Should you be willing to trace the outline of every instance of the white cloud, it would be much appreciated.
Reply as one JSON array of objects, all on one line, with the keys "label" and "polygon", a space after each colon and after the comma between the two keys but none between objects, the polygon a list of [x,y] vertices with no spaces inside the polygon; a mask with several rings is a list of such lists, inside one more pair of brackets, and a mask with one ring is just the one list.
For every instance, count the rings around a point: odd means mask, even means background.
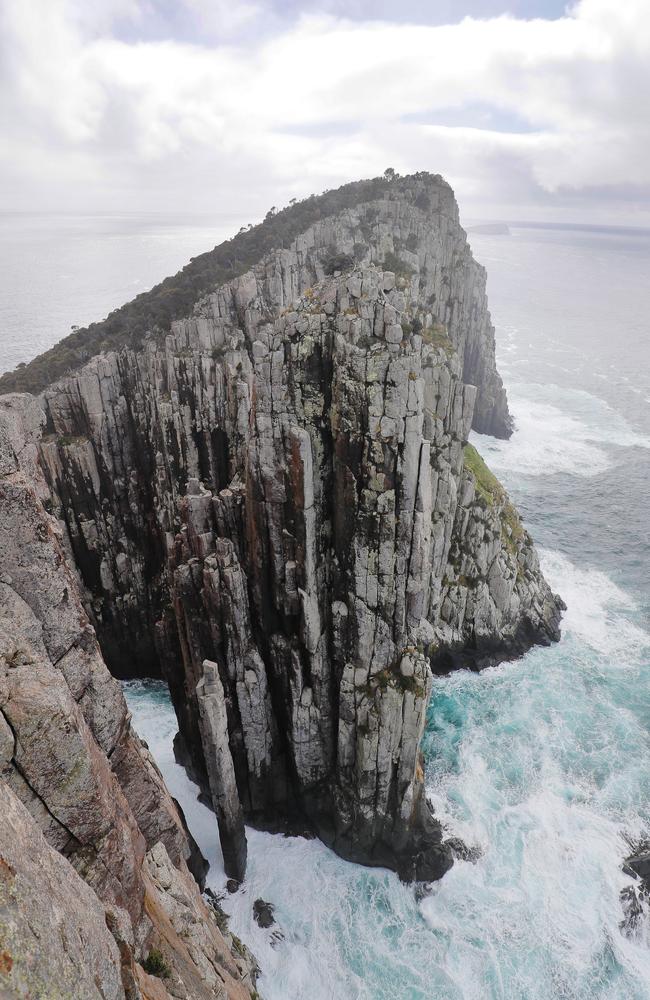
[{"label": "white cloud", "polygon": [[241,30],[257,18],[263,16],[263,9],[257,3],[241,2],[233,2],[233,0],[186,0],[186,5],[190,12],[197,16],[199,26],[212,37],[219,38],[227,37]]},{"label": "white cloud", "polygon": [[[650,208],[650,114],[650,19],[646,0],[582,0],[563,19],[528,21],[507,16],[440,27],[350,22],[326,16],[306,16],[266,36],[258,30],[264,13],[260,3],[226,4],[224,0],[185,0],[186,16],[206,25],[206,45],[175,40],[140,41],[119,27],[142,24],[148,13],[146,0],[107,0],[89,5],[77,0],[4,0],[2,33],[4,146],[0,169],[10,204],[19,198],[42,206],[53,199],[77,207],[166,207],[169,200],[199,208],[238,201],[256,212],[269,203],[382,170],[389,163],[399,170],[428,169],[444,173],[469,205],[500,206],[548,201],[553,192],[559,206],[567,191],[646,192]],[[479,104],[507,123],[496,130],[448,125],[450,115]],[[446,124],[435,124],[438,111]]]}]

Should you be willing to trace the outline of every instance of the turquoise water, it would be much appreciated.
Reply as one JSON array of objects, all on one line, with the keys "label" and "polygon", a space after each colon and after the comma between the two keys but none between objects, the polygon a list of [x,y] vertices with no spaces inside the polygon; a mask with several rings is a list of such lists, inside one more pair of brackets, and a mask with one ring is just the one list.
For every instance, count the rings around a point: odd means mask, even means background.
[{"label": "turquoise water", "polygon": [[[283,838],[249,830],[250,862],[245,889],[225,902],[235,930],[253,947],[265,971],[259,986],[267,1000],[298,998],[439,998],[444,1000],[586,998],[629,1000],[650,997],[650,953],[646,936],[632,942],[619,933],[619,891],[628,881],[619,868],[624,851],[621,831],[638,834],[648,825],[650,696],[645,673],[650,656],[647,637],[634,622],[635,606],[605,576],[577,570],[558,554],[545,557],[546,570],[554,581],[563,582],[570,609],[564,639],[557,648],[533,651],[519,663],[501,666],[478,675],[462,672],[435,682],[425,742],[429,793],[447,828],[484,852],[476,864],[459,862],[423,901],[388,872],[369,871],[340,861],[317,842]],[[224,878],[216,851],[214,817],[195,802],[168,749],[176,725],[163,686],[131,681],[126,690],[139,729],[149,739],[167,774],[176,773],[175,792],[185,791],[184,806],[200,842],[211,850],[211,885],[222,889]],[[251,920],[251,902],[259,896],[272,901],[285,939],[276,943]],[[638,653],[629,654],[630,640],[638,640]]]},{"label": "turquoise water", "polygon": [[[475,443],[510,490],[542,552],[545,572],[567,603],[562,643],[477,675],[463,672],[435,681],[425,739],[428,793],[446,828],[482,851],[477,863],[460,862],[422,899],[389,872],[367,870],[341,861],[317,842],[249,832],[249,871],[243,890],[224,901],[234,930],[253,948],[264,970],[259,989],[266,1000],[646,1000],[650,997],[650,933],[646,925],[633,941],[620,934],[619,891],[629,881],[619,867],[626,848],[621,834],[638,835],[650,828],[650,549],[647,491],[650,474],[650,367],[647,362],[650,327],[650,239],[641,236],[514,229],[512,237],[472,236],[475,254],[488,268],[490,301],[497,326],[499,359],[518,427],[510,443],[476,437]],[[95,222],[56,233],[56,256],[47,249],[53,233],[43,222],[13,220],[7,247],[15,280],[2,315],[0,369],[34,354],[70,323],[100,316],[140,283],[143,246],[154,270],[191,245],[196,253],[217,240],[164,220],[156,231],[115,220],[98,234]],[[173,760],[172,741],[177,724],[163,684],[130,681],[124,686],[137,730],[146,738],[211,865],[210,885],[221,890],[224,880],[214,816],[196,801],[196,790]],[[84,299],[73,298],[90,244],[94,239],[111,276],[96,295],[84,281]],[[259,928],[252,920],[252,901],[259,896],[274,903],[282,940]],[[36,326],[30,263],[52,258],[39,288]]]}]

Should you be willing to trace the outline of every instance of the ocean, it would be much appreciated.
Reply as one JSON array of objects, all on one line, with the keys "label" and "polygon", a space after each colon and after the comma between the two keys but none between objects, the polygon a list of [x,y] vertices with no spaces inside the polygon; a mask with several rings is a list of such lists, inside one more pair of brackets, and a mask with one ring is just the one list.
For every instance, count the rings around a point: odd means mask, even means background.
[{"label": "ocean", "polygon": [[227,213],[208,217],[178,217],[163,214],[77,215],[0,212],[0,374],[30,360],[69,334],[74,326],[83,326],[103,318],[111,311],[180,269],[195,255],[209,250],[235,233],[244,220]]},{"label": "ocean", "polygon": [[[621,870],[626,840],[650,832],[650,534],[647,493],[650,476],[650,236],[632,231],[512,228],[510,236],[470,234],[473,251],[488,270],[488,294],[497,331],[498,357],[517,427],[509,443],[473,434],[473,442],[508,489],[538,545],[547,577],[568,604],[561,643],[479,674],[461,672],[435,680],[424,743],[428,793],[446,829],[481,850],[477,862],[460,862],[422,899],[390,873],[342,862],[318,842],[249,831],[249,870],[243,890],[223,900],[234,930],[254,950],[263,970],[258,989],[265,1000],[640,1000],[650,999],[650,925],[643,925],[633,940],[621,933],[620,890],[631,881]],[[0,370],[29,359],[68,331],[68,327],[100,316],[239,228],[227,216],[204,224],[171,219],[27,217],[0,217],[0,255],[5,279],[0,290]],[[214,816],[196,800],[196,790],[173,760],[172,741],[177,722],[161,682],[134,681],[124,684],[135,727],[148,743],[211,865],[209,884],[218,892],[225,886]],[[252,919],[252,901],[260,896],[274,904],[279,935],[259,929]]]}]

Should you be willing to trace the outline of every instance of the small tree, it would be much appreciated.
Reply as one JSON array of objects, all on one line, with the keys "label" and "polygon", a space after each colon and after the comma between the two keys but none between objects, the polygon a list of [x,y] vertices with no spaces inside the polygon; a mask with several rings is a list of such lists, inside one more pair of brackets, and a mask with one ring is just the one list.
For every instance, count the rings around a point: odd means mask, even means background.
[{"label": "small tree", "polygon": [[395,180],[397,176],[396,171],[391,166],[384,171],[384,177],[389,183]]}]

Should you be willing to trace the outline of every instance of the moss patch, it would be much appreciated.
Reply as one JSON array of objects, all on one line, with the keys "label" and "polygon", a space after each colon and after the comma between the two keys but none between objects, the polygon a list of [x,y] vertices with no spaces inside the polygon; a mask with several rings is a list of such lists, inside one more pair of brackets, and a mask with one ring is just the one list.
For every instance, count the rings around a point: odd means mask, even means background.
[{"label": "moss patch", "polygon": [[517,557],[518,549],[526,534],[516,510],[510,501],[503,486],[490,470],[478,452],[470,443],[464,447],[465,468],[470,471],[474,479],[477,496],[489,507],[500,506],[498,513],[501,521],[501,536],[504,546],[513,557]]},{"label": "moss patch", "polygon": [[516,510],[510,501],[507,501],[501,513],[501,535],[503,543],[512,555],[516,557],[518,548],[525,536],[525,531],[522,525]]},{"label": "moss patch", "polygon": [[435,322],[429,326],[421,329],[421,335],[424,342],[438,349],[443,349],[449,356],[455,352],[454,346],[449,336],[446,326],[441,323]]},{"label": "moss patch", "polygon": [[488,506],[492,506],[507,499],[505,491],[500,482],[489,469],[476,449],[469,443],[464,446],[464,460],[465,468],[472,473],[475,483],[476,492]]},{"label": "moss patch", "polygon": [[[400,664],[403,653],[391,664],[371,677],[367,683],[361,687],[362,692],[369,698],[373,697],[377,689],[384,691],[389,687],[404,692],[409,692],[420,698],[425,697],[426,691],[414,676],[406,677],[400,671]],[[412,651],[407,648],[404,652]]]},{"label": "moss patch", "polygon": [[64,434],[59,437],[58,440],[61,445],[65,447],[72,446],[80,446],[88,443],[88,438],[84,435],[70,435]]}]

